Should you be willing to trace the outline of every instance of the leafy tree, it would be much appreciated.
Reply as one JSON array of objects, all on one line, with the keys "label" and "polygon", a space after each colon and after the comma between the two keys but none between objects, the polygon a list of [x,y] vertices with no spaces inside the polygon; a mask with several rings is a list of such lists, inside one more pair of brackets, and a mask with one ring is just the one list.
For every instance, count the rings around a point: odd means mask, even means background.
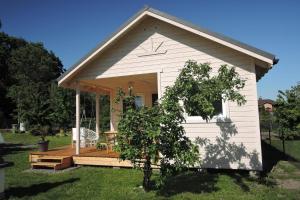
[{"label": "leafy tree", "polygon": [[10,123],[14,123],[12,116],[21,121],[33,126],[44,124],[65,128],[71,124],[74,111],[74,93],[68,90],[61,88],[57,88],[56,79],[64,70],[60,61],[51,51],[47,51],[41,43],[32,43],[28,42],[23,39],[10,36],[0,31],[0,119],[0,127],[9,127]]},{"label": "leafy tree", "polygon": [[188,114],[200,116],[207,121],[215,115],[214,102],[222,100],[236,101],[240,105],[245,103],[245,98],[237,91],[244,87],[244,83],[245,81],[239,78],[237,73],[234,68],[230,68],[226,65],[221,66],[218,71],[218,75],[211,77],[212,69],[208,63],[198,64],[193,61],[188,61],[176,81],[174,87],[179,99],[183,101],[184,109]]},{"label": "leafy tree", "polygon": [[11,53],[16,49],[25,45],[26,41],[22,39],[16,38],[8,35],[2,32],[0,32],[0,84],[0,127],[7,128],[12,122],[12,118],[11,114],[16,106],[14,102],[12,102],[10,98],[7,97],[8,88],[13,84],[12,78],[8,75],[9,67],[8,63],[11,56]]},{"label": "leafy tree", "polygon": [[176,80],[174,85],[170,87],[167,87],[161,102],[161,106],[164,113],[162,118],[161,125],[160,149],[159,150],[162,155],[161,166],[161,177],[166,178],[174,172],[186,168],[186,166],[191,166],[195,165],[198,159],[197,154],[197,150],[190,140],[185,135],[185,131],[181,124],[185,122],[184,111],[189,115],[197,115],[208,121],[215,115],[215,110],[214,103],[219,100],[226,100],[235,101],[240,105],[246,102],[244,96],[239,93],[239,90],[243,88],[246,82],[239,77],[234,67],[230,68],[223,64],[219,69],[217,75],[211,76],[212,69],[208,63],[200,64],[194,61],[187,61],[184,67]]},{"label": "leafy tree", "polygon": [[272,125],[273,116],[272,112],[267,111],[263,106],[260,106],[259,109],[259,115],[260,123],[260,127],[262,131],[269,131]]},{"label": "leafy tree", "polygon": [[[145,189],[149,189],[149,184],[152,171],[151,165],[156,164],[159,154],[161,158],[160,163],[160,175],[162,183],[171,175],[188,167],[197,166],[199,163],[199,155],[198,148],[186,135],[182,125],[185,121],[184,110],[189,114],[196,114],[207,120],[211,119],[215,115],[214,106],[214,101],[219,100],[226,100],[235,101],[239,104],[245,103],[245,98],[237,91],[244,87],[244,81],[240,79],[234,68],[229,68],[225,65],[220,67],[218,71],[218,75],[211,77],[211,68],[209,64],[198,64],[193,61],[188,61],[176,80],[173,86],[167,87],[160,104],[151,108],[144,107],[136,108],[134,104],[134,95],[130,87],[127,96],[124,91],[119,91],[116,100],[117,104],[122,102],[125,106],[123,111],[120,115],[120,120],[118,126],[118,144],[116,148],[120,153],[121,159],[128,159],[132,161],[136,167],[144,169],[144,178],[143,185]],[[143,165],[140,164],[142,160]]]},{"label": "leafy tree", "polygon": [[101,132],[104,132],[110,130],[110,99],[108,95],[101,95],[100,98],[100,124]]},{"label": "leafy tree", "polygon": [[295,86],[291,87],[291,89],[284,91],[279,91],[276,102],[276,107],[275,112],[276,122],[278,123],[282,130],[284,134],[284,135],[281,136],[285,138],[289,137],[300,136],[300,85],[299,83]]},{"label": "leafy tree", "polygon": [[48,115],[50,113],[49,100],[47,92],[42,90],[44,89],[40,85],[35,83],[31,81],[28,81],[28,85],[14,85],[10,87],[8,95],[14,100],[17,106],[16,114],[20,122],[24,122],[28,125],[35,126],[33,125],[41,126],[50,125]]},{"label": "leafy tree", "polygon": [[50,87],[49,95],[49,99],[50,103],[49,108],[51,109],[49,115],[48,114],[49,119],[51,122],[52,126],[62,128],[66,131],[67,128],[72,127],[72,124],[74,117],[75,104],[74,91],[71,90],[58,87],[56,82],[53,82]]},{"label": "leafy tree", "polygon": [[132,92],[132,88],[129,88],[129,95],[126,96],[123,91],[119,91],[119,95],[116,102],[120,104],[121,100],[124,104],[124,112],[120,114],[121,119],[118,125],[118,132],[117,136],[118,144],[116,150],[120,152],[120,158],[124,160],[126,159],[131,161],[135,167],[142,168],[144,173],[143,186],[147,191],[150,186],[150,179],[152,172],[151,164],[156,164],[158,157],[159,142],[160,130],[160,110],[158,106],[150,107],[145,107],[137,108],[135,105],[135,98]]},{"label": "leafy tree", "polygon": [[[82,112],[81,112],[84,117],[82,116],[81,122],[81,126],[88,128],[94,129],[96,124],[95,117],[96,119],[95,98],[95,94],[91,93],[83,92],[81,95],[81,108]],[[99,99],[100,109],[100,114],[99,112],[100,118],[99,120],[101,132],[104,132],[110,130],[110,99],[108,95],[100,95]],[[74,108],[70,110],[75,111],[75,106]],[[76,97],[72,97],[73,99],[74,102],[75,98]],[[75,102],[72,104],[75,105]]]},{"label": "leafy tree", "polygon": [[37,125],[42,126],[51,124],[51,119],[50,115],[51,111],[49,93],[49,89],[53,81],[64,71],[60,60],[55,56],[53,52],[49,52],[39,43],[27,43],[27,44],[12,51],[8,64],[9,68],[9,75],[13,82],[12,86],[8,89],[8,95],[15,103],[17,107],[16,112],[20,121],[25,122],[29,125]]}]

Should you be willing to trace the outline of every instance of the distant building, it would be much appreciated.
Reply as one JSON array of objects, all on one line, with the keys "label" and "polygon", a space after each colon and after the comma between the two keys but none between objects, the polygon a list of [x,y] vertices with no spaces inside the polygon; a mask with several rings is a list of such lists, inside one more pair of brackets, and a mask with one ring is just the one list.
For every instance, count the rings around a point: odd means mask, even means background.
[{"label": "distant building", "polygon": [[269,99],[265,99],[259,98],[258,103],[259,108],[263,108],[267,111],[271,112],[273,111],[273,107],[275,103],[273,100]]}]

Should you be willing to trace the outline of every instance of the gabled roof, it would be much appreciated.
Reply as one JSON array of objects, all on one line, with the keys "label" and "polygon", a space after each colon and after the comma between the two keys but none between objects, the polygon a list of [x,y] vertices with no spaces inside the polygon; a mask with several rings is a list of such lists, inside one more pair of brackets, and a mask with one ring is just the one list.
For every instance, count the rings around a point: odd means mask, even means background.
[{"label": "gabled roof", "polygon": [[246,54],[269,64],[269,66],[275,65],[279,60],[276,56],[268,52],[259,49],[226,36],[225,35],[210,31],[204,28],[197,26],[173,16],[146,6],[146,7],[139,11],[124,24],[114,33],[86,55],[71,67],[63,74],[58,78],[59,85],[70,77],[73,73],[81,68],[91,59],[102,51],[113,42],[126,33],[126,31],[132,27],[136,24],[142,19],[146,16],[150,16],[163,21],[171,24],[183,29],[194,33],[198,35],[226,46]]}]

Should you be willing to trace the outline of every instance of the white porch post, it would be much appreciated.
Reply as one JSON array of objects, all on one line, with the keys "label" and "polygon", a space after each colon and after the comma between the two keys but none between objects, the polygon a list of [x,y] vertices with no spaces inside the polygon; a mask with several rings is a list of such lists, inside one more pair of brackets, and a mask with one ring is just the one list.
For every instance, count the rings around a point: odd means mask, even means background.
[{"label": "white porch post", "polygon": [[159,103],[162,96],[161,85],[161,71],[158,71],[157,74],[157,85],[158,97],[158,101]]},{"label": "white porch post", "polygon": [[96,93],[96,99],[95,97],[96,105],[96,124],[95,122],[96,126],[96,129],[95,127],[96,133],[99,137],[99,131],[100,133],[99,127],[100,129],[99,122],[99,109],[100,111],[99,107],[100,109],[99,100],[99,95],[100,94]]},{"label": "white porch post", "polygon": [[110,131],[114,131],[114,123],[113,125],[114,119],[113,120],[114,116],[112,109],[113,111],[113,102],[114,104],[113,97],[113,92],[111,89],[110,94]]},{"label": "white porch post", "polygon": [[76,88],[76,155],[79,155],[80,151],[80,89],[78,85]]}]

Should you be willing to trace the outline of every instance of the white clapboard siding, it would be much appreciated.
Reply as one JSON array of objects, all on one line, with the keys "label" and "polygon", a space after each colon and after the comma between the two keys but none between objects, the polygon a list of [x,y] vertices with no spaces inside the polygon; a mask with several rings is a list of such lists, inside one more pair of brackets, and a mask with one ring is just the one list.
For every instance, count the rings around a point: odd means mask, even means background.
[{"label": "white clapboard siding", "polygon": [[[84,79],[92,78],[97,79],[112,77],[155,72],[161,71],[160,91],[164,92],[165,87],[173,84],[184,65],[187,60],[194,60],[200,63],[209,62],[213,68],[214,75],[220,66],[225,64],[236,67],[236,70],[242,78],[246,80],[246,86],[239,92],[244,95],[247,101],[245,105],[239,106],[234,102],[228,102],[229,116],[232,122],[230,123],[203,122],[199,123],[187,123],[183,124],[187,135],[192,139],[199,137],[208,139],[211,145],[218,145],[219,141],[227,142],[227,145],[235,145],[241,153],[244,151],[248,154],[241,157],[239,162],[227,160],[226,162],[222,159],[211,162],[206,156],[210,146],[201,147],[202,160],[208,163],[203,162],[203,167],[220,168],[239,168],[246,169],[261,170],[261,147],[258,118],[256,79],[255,70],[252,58],[246,55],[178,28],[150,17],[148,17],[116,42],[105,51],[90,62],[87,67],[80,71],[79,78]],[[163,42],[158,51],[167,53],[158,55],[146,56],[139,56],[145,54],[147,49],[155,48]],[[223,128],[228,126],[233,124],[236,130],[235,134],[222,133]],[[150,96],[147,96],[147,104],[150,104]],[[230,154],[232,152],[227,152],[223,148],[224,153]],[[256,159],[258,163],[249,162]],[[250,157],[255,154],[256,157]]]}]

